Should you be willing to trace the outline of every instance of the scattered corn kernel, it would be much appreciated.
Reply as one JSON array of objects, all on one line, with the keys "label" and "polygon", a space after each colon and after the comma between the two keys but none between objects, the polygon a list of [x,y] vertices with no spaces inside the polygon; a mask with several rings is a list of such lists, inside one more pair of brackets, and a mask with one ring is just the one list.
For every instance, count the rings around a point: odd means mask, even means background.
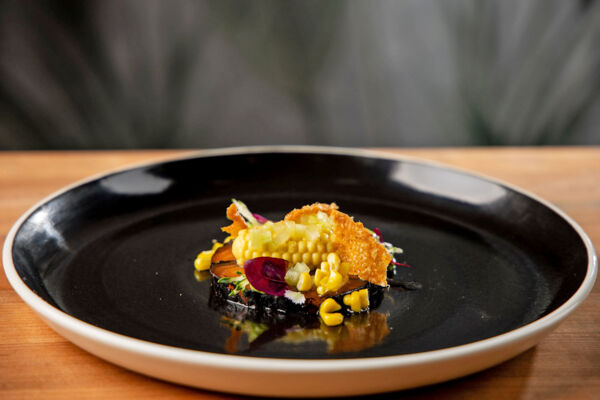
[{"label": "scattered corn kernel", "polygon": [[368,308],[369,306],[368,289],[361,289],[363,290],[355,291],[344,296],[343,301],[345,305],[350,307],[353,312],[359,312],[364,310]]},{"label": "scattered corn kernel", "polygon": [[336,291],[341,288],[344,282],[343,283],[343,278],[342,276],[339,272],[335,271],[331,271],[329,278],[326,285],[327,290],[332,292]]},{"label": "scattered corn kernel", "polygon": [[318,269],[315,271],[314,278],[314,284],[318,286],[319,286],[322,279],[327,276],[327,273],[320,269]]},{"label": "scattered corn kernel", "polygon": [[326,293],[327,293],[327,288],[324,286],[319,286],[318,285],[317,290],[318,295],[322,296],[323,295]]},{"label": "scattered corn kernel", "polygon": [[315,273],[315,278],[314,282],[317,287],[317,292],[319,295],[323,295],[328,292],[334,292],[340,289],[348,280],[348,273],[349,267],[348,263],[341,263],[338,253],[329,253],[327,256],[327,261],[323,261],[320,263],[320,267]]},{"label": "scattered corn kernel", "polygon": [[214,242],[213,246],[212,246],[211,250],[206,250],[199,253],[194,262],[194,265],[197,271],[204,271],[209,269],[211,265],[211,260],[214,254],[217,249],[224,245],[218,242]]},{"label": "scattered corn kernel", "polygon": [[298,291],[304,292],[310,290],[312,287],[312,279],[308,272],[305,272],[301,273],[298,279],[297,287]]},{"label": "scattered corn kernel", "polygon": [[[297,286],[298,282],[300,278],[301,274],[310,272],[309,268],[306,264],[302,263],[296,263],[295,265],[287,270],[284,278],[287,283],[291,286]],[[312,287],[312,280],[311,285]]]},{"label": "scattered corn kernel", "polygon": [[331,298],[327,298],[321,305],[319,309],[320,316],[324,323],[328,326],[334,326],[339,325],[343,322],[344,316],[340,313],[334,312],[341,309],[341,307],[336,301]]},{"label": "scattered corn kernel", "polygon": [[370,304],[369,299],[368,289],[363,289],[359,291],[362,309],[364,309],[368,308]]},{"label": "scattered corn kernel", "polygon": [[341,261],[340,258],[337,253],[329,253],[327,257],[327,260],[330,265],[333,269],[338,269],[339,266]]}]

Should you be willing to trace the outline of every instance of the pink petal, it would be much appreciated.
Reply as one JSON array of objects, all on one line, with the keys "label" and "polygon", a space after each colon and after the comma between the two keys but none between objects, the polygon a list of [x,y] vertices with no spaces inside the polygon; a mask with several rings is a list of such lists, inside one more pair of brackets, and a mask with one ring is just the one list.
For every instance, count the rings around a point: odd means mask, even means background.
[{"label": "pink petal", "polygon": [[260,257],[248,260],[244,264],[244,271],[247,278],[251,285],[256,289],[271,295],[280,296],[284,295],[287,285],[284,278],[287,270],[288,262],[284,259],[269,257]]}]

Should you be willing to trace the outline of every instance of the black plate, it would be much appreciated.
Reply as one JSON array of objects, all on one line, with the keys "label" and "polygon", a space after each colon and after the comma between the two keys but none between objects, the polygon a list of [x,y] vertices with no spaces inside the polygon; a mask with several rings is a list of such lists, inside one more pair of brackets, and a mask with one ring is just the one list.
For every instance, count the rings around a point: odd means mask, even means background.
[{"label": "black plate", "polygon": [[[32,213],[17,231],[13,247],[14,264],[25,283],[48,303],[79,319],[120,334],[162,344],[217,353],[233,352],[255,357],[307,358],[351,358],[414,353],[461,345],[501,334],[527,324],[555,310],[575,293],[584,278],[588,262],[585,244],[572,226],[552,209],[514,189],[475,175],[416,161],[381,158],[371,155],[277,151],[262,153],[218,155],[164,162],[118,172],[81,184],[51,199]],[[356,332],[364,332],[356,345],[340,346],[349,334],[313,325],[270,325],[261,321],[240,321],[239,310],[215,307],[210,301],[210,283],[194,274],[193,260],[198,252],[210,247],[212,238],[223,239],[220,227],[228,223],[223,214],[232,197],[243,200],[253,211],[278,220],[289,210],[314,202],[336,202],[342,210],[371,228],[380,227],[385,239],[405,249],[400,259],[413,267],[398,269],[402,279],[421,283],[420,290],[389,289],[377,311],[378,321],[355,319]],[[373,323],[379,336],[370,340],[364,339],[365,326]],[[281,339],[288,329],[295,331],[285,339]]]}]

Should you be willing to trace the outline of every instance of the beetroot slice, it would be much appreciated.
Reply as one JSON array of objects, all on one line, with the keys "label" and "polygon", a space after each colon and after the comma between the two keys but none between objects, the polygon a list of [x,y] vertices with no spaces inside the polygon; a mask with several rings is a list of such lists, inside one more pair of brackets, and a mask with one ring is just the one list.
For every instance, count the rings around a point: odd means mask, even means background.
[{"label": "beetroot slice", "polygon": [[379,228],[374,228],[372,231],[377,235],[379,242],[383,242],[382,234]]}]

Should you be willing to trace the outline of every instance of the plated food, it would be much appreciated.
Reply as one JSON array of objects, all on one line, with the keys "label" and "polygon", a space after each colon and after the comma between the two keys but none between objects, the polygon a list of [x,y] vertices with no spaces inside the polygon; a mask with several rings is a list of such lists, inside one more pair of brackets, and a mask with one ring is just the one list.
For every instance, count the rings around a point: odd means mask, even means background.
[{"label": "plated food", "polygon": [[[463,376],[500,363],[535,345],[572,313],[590,292],[597,273],[596,255],[589,239],[577,224],[552,204],[494,179],[419,160],[354,149],[287,147],[215,149],[194,156],[110,172],[71,186],[43,200],[24,215],[7,234],[3,256],[6,275],[18,294],[56,331],[89,352],[128,369],[179,384],[246,395],[316,397],[369,394],[420,386]],[[199,251],[217,236],[232,190],[257,210],[278,221],[292,208],[318,201],[335,202],[369,228],[379,227],[387,240],[403,247],[413,268],[396,268],[395,276],[388,276],[382,304],[369,304],[369,310],[345,315],[342,325],[326,326],[317,314],[253,308],[231,301],[229,285],[213,285],[210,270],[197,271],[191,266]],[[421,289],[409,291],[394,287],[398,281],[422,283]],[[214,288],[228,289],[226,296],[214,296]],[[271,317],[284,323],[266,326]],[[189,279],[192,272],[203,279]]]},{"label": "plated food", "polygon": [[345,315],[364,312],[374,308],[380,303],[387,284],[387,275],[397,264],[393,254],[402,253],[401,249],[383,241],[378,229],[371,230],[339,210],[336,204],[316,203],[292,210],[280,221],[274,222],[251,212],[245,204],[234,199],[225,213],[232,223],[221,229],[230,235],[222,242],[214,241],[212,249],[201,252],[194,261],[197,271],[210,270],[213,279],[212,286],[217,295],[247,307],[287,313],[318,314],[325,325],[334,326],[342,324]]}]

